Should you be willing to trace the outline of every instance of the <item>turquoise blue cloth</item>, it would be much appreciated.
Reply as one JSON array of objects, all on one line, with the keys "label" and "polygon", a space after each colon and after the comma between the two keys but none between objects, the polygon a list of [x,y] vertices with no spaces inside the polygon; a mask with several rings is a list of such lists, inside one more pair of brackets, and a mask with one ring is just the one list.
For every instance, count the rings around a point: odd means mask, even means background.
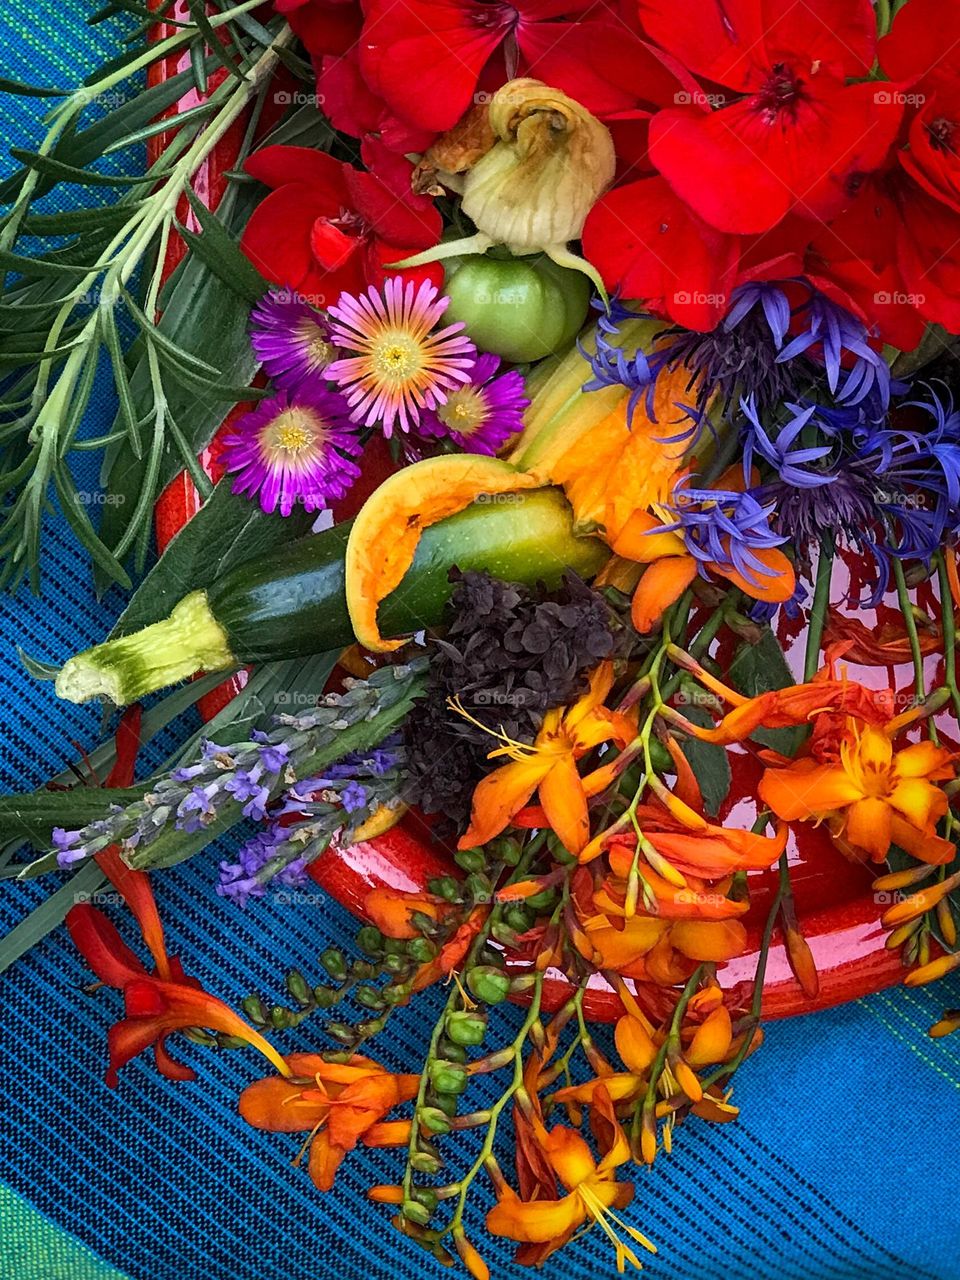
[{"label": "turquoise blue cloth", "polygon": [[[198,1069],[197,1082],[177,1085],[160,1080],[147,1056],[125,1070],[115,1094],[103,1085],[106,1030],[118,1013],[117,993],[83,994],[89,975],[60,929],[15,967],[0,989],[0,1227],[0,1280],[125,1276],[141,1280],[406,1280],[442,1274],[439,1268],[386,1225],[390,1212],[365,1201],[366,1187],[395,1177],[391,1155],[359,1151],[348,1162],[334,1191],[321,1199],[302,1170],[290,1166],[297,1139],[252,1131],[236,1116],[236,1095],[263,1067],[249,1051],[214,1054],[185,1044],[182,1055]],[[960,1280],[960,1193],[956,1176],[960,1113],[960,1037],[930,1042],[925,1032],[945,1005],[960,1005],[960,984],[917,992],[893,991],[832,1012],[769,1025],[766,1043],[737,1076],[741,1121],[721,1128],[691,1120],[679,1133],[675,1153],[639,1176],[630,1218],[661,1247],[646,1272],[657,1280]],[[37,785],[76,755],[72,740],[89,746],[99,740],[98,712],[57,703],[50,685],[33,683],[18,665],[14,646],[57,660],[103,636],[120,601],[95,602],[84,562],[58,521],[47,532],[47,577],[43,598],[0,599],[0,784],[6,790]],[[216,863],[229,847],[161,877],[157,889],[173,947],[211,990],[234,1002],[249,990],[276,997],[282,972],[294,964],[319,981],[317,955],[329,943],[349,946],[355,926],[345,912],[328,902],[237,909],[215,897]],[[82,20],[95,7],[76,0],[8,0],[0,9],[0,44],[6,51],[4,75],[69,86],[113,51],[111,24],[87,32]],[[547,1277],[581,1280],[613,1273],[613,1252],[596,1229],[546,1266]],[[418,1060],[432,997],[398,1014],[384,1049],[389,1067],[412,1069]],[[0,101],[1,134],[10,143],[37,144],[40,106],[34,99]],[[10,928],[42,894],[42,888],[1,883],[0,928]],[[94,392],[88,426],[101,433],[115,409],[106,380]],[[495,1277],[516,1277],[507,1248],[483,1245]],[[280,1040],[285,1048],[311,1046],[309,1030]],[[82,483],[95,491],[96,460],[90,457]]]}]

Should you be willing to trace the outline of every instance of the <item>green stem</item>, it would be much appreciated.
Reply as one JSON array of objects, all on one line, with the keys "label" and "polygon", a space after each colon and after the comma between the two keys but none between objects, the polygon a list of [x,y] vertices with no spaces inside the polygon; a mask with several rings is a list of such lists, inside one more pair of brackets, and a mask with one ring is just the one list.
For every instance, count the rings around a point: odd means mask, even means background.
[{"label": "green stem", "polygon": [[829,599],[835,546],[833,532],[825,529],[821,537],[814,596],[808,618],[808,632],[804,668],[804,681],[810,681],[818,670],[821,644],[829,606]]},{"label": "green stem", "polygon": [[944,660],[945,682],[950,692],[956,714],[960,719],[960,691],[957,684],[956,657],[956,631],[952,593],[943,552],[939,551],[936,555],[940,600]]}]

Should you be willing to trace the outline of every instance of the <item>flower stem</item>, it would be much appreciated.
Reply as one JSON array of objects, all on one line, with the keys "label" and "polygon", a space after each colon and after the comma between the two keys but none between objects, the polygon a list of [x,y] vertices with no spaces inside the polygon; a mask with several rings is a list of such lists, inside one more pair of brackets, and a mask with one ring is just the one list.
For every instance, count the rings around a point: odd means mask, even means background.
[{"label": "flower stem", "polygon": [[814,596],[808,617],[808,633],[805,656],[804,671],[804,681],[810,681],[818,670],[821,645],[828,610],[835,546],[833,531],[825,530],[821,536]]}]

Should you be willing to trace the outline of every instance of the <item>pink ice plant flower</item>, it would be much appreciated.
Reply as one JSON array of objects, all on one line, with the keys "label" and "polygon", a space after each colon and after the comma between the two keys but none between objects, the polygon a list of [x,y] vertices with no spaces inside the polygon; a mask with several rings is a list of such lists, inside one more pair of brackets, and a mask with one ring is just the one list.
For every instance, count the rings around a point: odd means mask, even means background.
[{"label": "pink ice plant flower", "polygon": [[390,438],[396,425],[405,433],[419,426],[421,411],[432,410],[446,403],[447,395],[470,380],[477,353],[460,322],[436,329],[449,303],[428,280],[417,284],[397,277],[388,279],[380,290],[372,286],[358,296],[342,293],[336,305],[329,308],[331,344],[346,355],[327,366],[324,377],[339,386],[345,395],[354,421],[370,427],[379,424],[385,437]]}]

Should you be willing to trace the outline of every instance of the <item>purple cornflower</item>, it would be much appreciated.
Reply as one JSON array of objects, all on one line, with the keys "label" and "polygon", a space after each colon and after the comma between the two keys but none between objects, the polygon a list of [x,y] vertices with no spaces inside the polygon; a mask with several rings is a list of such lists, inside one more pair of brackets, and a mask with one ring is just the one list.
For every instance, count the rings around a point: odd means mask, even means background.
[{"label": "purple cornflower", "polygon": [[751,583],[759,586],[762,578],[776,576],[777,571],[767,566],[752,552],[781,546],[787,539],[771,530],[770,517],[774,509],[773,503],[764,505],[750,492],[678,488],[673,492],[670,507],[677,519],[657,532],[681,532],[688,549],[695,559],[702,576],[708,576],[707,566],[714,565],[734,570]]},{"label": "purple cornflower", "polygon": [[266,373],[280,389],[293,390],[306,381],[316,380],[318,376],[334,358],[335,350],[329,339],[329,328],[323,316],[296,294],[286,290],[270,290],[257,304],[251,314],[251,344]]},{"label": "purple cornflower", "polygon": [[524,381],[521,374],[513,370],[495,377],[501,364],[500,357],[486,353],[478,355],[466,384],[448,393],[445,403],[421,413],[418,432],[425,437],[448,437],[468,452],[494,456],[507,440],[523,428],[523,413],[530,403],[524,392]]},{"label": "purple cornflower", "polygon": [[361,473],[353,459],[363,450],[356,425],[350,421],[348,405],[339,393],[318,385],[303,384],[293,393],[284,392],[259,404],[235,424],[233,432],[225,438],[223,460],[226,471],[238,473],[232,492],[259,496],[261,508],[267,513],[278,509],[287,517],[298,503],[308,512],[325,509],[331,502],[342,497]]},{"label": "purple cornflower", "polygon": [[776,349],[781,349],[789,327],[791,316],[790,303],[781,287],[770,282],[760,282],[743,285],[734,290],[731,300],[731,306],[723,321],[723,327],[728,333],[736,328],[754,309],[759,303]]}]

